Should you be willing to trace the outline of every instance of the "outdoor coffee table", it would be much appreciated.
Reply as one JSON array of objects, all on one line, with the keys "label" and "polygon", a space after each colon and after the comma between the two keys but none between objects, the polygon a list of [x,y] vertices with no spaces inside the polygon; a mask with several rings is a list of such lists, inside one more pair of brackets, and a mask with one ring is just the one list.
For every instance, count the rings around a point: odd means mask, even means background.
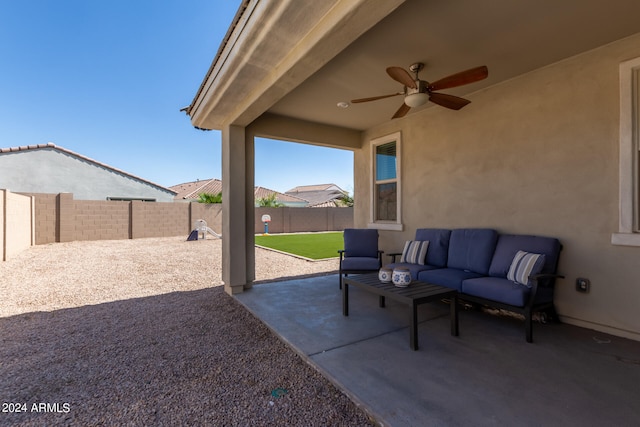
[{"label": "outdoor coffee table", "polygon": [[410,331],[410,347],[414,350],[418,350],[418,335],[417,330],[418,320],[417,307],[421,304],[444,298],[450,298],[450,317],[451,335],[458,336],[459,332],[458,325],[457,292],[453,289],[437,285],[416,281],[412,281],[408,287],[403,288],[397,287],[392,283],[384,283],[379,280],[377,273],[371,273],[344,277],[342,290],[343,300],[343,315],[348,316],[349,309],[348,292],[349,284],[379,295],[379,307],[385,307],[385,297],[407,305],[411,308]]}]

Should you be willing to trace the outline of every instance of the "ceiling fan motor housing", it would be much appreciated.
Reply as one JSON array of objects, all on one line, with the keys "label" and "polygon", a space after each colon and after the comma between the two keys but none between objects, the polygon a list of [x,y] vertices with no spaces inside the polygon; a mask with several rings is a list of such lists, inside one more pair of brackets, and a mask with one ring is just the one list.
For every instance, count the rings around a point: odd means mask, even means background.
[{"label": "ceiling fan motor housing", "polygon": [[428,92],[428,88],[429,82],[422,80],[416,80],[415,82],[416,88],[405,87],[406,91],[405,95],[409,95],[417,93],[426,93]]}]

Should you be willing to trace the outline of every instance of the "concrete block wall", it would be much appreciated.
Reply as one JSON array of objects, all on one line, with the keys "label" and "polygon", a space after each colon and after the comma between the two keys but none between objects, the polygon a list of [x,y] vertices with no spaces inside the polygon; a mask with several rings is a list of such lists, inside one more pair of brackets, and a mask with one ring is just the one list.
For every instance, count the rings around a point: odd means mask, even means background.
[{"label": "concrete block wall", "polygon": [[35,236],[35,244],[37,245],[58,242],[57,225],[57,194],[36,194],[38,195],[33,195],[35,200],[35,227],[36,231]]},{"label": "concrete block wall", "polygon": [[289,220],[290,226],[290,232],[300,232],[305,230],[308,226],[308,224],[318,224],[318,226],[322,225],[320,229],[329,230],[327,208],[314,208],[305,213],[304,217],[295,214],[295,212],[289,212],[290,216]]},{"label": "concrete block wall", "polygon": [[323,208],[291,208],[287,207],[275,208],[260,207],[256,208],[255,219],[255,233],[264,233],[264,224],[261,219],[264,214],[270,215],[271,221],[269,224],[269,233],[290,233],[310,231],[340,231],[353,226],[353,208],[333,208],[329,207]]},{"label": "concrete block wall", "polygon": [[343,230],[347,228],[354,228],[354,218],[353,207],[349,208],[336,208],[332,209],[328,208],[330,213],[329,218],[329,223],[328,227],[332,230]]},{"label": "concrete block wall", "polygon": [[184,203],[167,203],[131,201],[132,234],[131,238],[164,237],[183,235],[187,236],[190,230],[189,217],[189,205]]},{"label": "concrete block wall", "polygon": [[16,194],[6,189],[0,191],[0,260],[5,261],[35,243],[34,236],[34,217],[35,203],[33,197]]},{"label": "concrete block wall", "polygon": [[[222,205],[215,204],[127,201],[106,201],[74,200],[72,193],[48,194],[28,194],[34,198],[34,214],[35,244],[42,244],[83,240],[111,240],[158,237],[182,236],[186,238],[197,220],[204,219],[210,228],[220,234],[222,229]],[[269,233],[282,233],[312,231],[338,231],[353,226],[353,208],[256,208],[255,233],[262,233],[265,229],[260,217],[265,213],[271,215],[272,221],[269,226]]]},{"label": "concrete block wall", "polygon": [[190,203],[190,220],[189,218],[190,229],[193,229],[194,222],[200,219],[205,220],[211,229],[220,234],[222,229],[222,212],[221,205],[216,204],[212,204]]},{"label": "concrete block wall", "polygon": [[82,240],[112,240],[138,238],[180,236],[187,237],[197,219],[205,219],[209,226],[217,232],[221,231],[221,205],[208,205],[197,203],[152,202],[132,201],[106,201],[74,200],[72,193],[49,194],[31,193],[35,201],[35,244],[42,244]]},{"label": "concrete block wall", "polygon": [[74,232],[73,236],[74,240],[109,240],[128,239],[130,236],[130,223],[129,219],[130,203],[125,201],[74,201],[74,207],[75,221],[73,225]]},{"label": "concrete block wall", "polygon": [[59,193],[57,199],[57,213],[56,215],[57,219],[56,230],[58,242],[69,242],[75,240],[75,206],[72,193]]}]

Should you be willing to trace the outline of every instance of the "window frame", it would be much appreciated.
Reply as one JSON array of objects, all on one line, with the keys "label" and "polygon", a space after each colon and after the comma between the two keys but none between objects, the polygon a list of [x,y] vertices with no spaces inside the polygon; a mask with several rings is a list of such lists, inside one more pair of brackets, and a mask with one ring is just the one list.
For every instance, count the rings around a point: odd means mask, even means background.
[{"label": "window frame", "polygon": [[613,245],[640,246],[640,174],[639,170],[640,144],[640,57],[620,63],[619,67],[620,91],[619,157],[619,223],[618,232],[612,234],[611,241]]},{"label": "window frame", "polygon": [[[402,149],[401,132],[396,132],[391,134],[377,138],[371,140],[371,162],[370,191],[370,221],[367,226],[373,228],[384,230],[403,231],[402,216],[402,196],[401,186],[402,176],[401,157]],[[377,220],[376,191],[376,185],[383,183],[396,183],[396,221],[382,220]],[[376,157],[377,147],[393,142],[396,144],[396,175],[395,179],[377,180],[377,161]]]}]

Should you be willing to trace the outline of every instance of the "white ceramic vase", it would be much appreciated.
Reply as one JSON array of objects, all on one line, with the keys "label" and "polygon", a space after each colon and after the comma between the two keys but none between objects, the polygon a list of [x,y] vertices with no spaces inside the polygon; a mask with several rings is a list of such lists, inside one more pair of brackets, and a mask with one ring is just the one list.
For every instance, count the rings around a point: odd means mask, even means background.
[{"label": "white ceramic vase", "polygon": [[411,274],[409,270],[405,268],[397,268],[393,270],[392,279],[393,284],[398,287],[407,287],[411,282]]},{"label": "white ceramic vase", "polygon": [[380,281],[384,283],[388,283],[392,281],[393,270],[389,268],[384,267],[379,270],[379,272],[378,277]]}]

